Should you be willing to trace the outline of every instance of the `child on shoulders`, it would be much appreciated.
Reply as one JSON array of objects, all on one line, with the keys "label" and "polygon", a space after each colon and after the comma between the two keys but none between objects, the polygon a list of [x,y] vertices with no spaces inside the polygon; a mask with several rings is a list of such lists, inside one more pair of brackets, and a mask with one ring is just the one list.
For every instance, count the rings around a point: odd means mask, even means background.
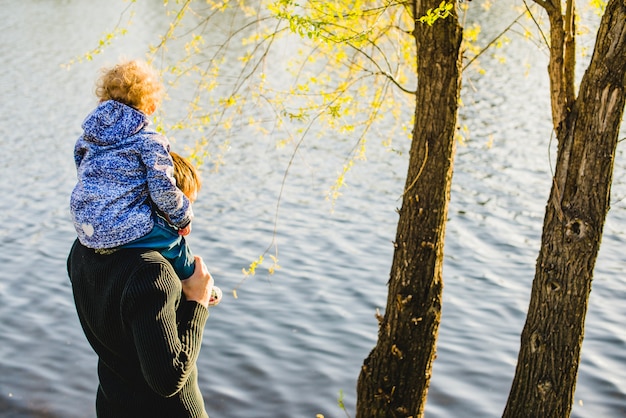
[{"label": "child on shoulders", "polygon": [[199,180],[194,168],[197,187],[191,192],[192,200],[177,186],[175,165],[167,138],[150,128],[149,117],[162,101],[163,87],[156,72],[145,62],[136,60],[121,63],[103,71],[95,90],[100,102],[82,123],[83,133],[77,141],[74,150],[78,181],[71,195],[70,209],[79,240],[83,245],[103,253],[114,251],[119,248],[138,247],[156,249],[170,261],[182,281],[194,272],[194,258],[183,237],[190,233],[193,214],[191,203],[199,189]]}]

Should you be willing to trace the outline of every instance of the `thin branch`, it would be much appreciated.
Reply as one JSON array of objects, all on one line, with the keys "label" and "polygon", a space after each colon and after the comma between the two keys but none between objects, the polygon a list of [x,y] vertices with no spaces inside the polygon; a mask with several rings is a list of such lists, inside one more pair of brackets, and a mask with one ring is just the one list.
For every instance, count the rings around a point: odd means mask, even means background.
[{"label": "thin branch", "polygon": [[546,36],[538,22],[535,18],[533,14],[525,0],[524,1],[524,3],[525,7],[531,18],[535,24],[541,35],[546,45],[546,46],[550,47],[550,44],[546,37]]},{"label": "thin branch", "polygon": [[162,39],[160,43],[155,49],[155,51],[163,47],[167,41],[167,40],[172,38],[173,31],[178,27],[178,23],[181,21],[185,14],[187,9],[193,0],[186,0],[185,2],[178,11],[174,20],[170,23],[170,27]]},{"label": "thin branch", "polygon": [[514,25],[518,23],[520,19],[524,16],[526,12],[524,11],[512,22],[502,31],[494,38],[480,51],[466,64],[463,66],[462,70],[465,71],[472,63],[492,46],[496,42],[510,30]]}]

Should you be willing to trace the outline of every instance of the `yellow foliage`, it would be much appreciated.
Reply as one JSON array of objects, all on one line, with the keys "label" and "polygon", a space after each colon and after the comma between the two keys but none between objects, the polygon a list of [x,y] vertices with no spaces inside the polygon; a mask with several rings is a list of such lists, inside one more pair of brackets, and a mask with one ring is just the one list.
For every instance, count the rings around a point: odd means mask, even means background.
[{"label": "yellow foliage", "polygon": [[[310,132],[318,132],[326,138],[335,138],[352,146],[326,197],[334,203],[348,182],[348,175],[355,163],[366,159],[368,143],[382,144],[390,150],[396,140],[412,139],[413,115],[407,116],[406,108],[414,105],[417,76],[415,41],[412,34],[417,20],[432,24],[454,12],[454,1],[444,0],[427,14],[430,20],[411,15],[411,9],[402,2],[385,0],[207,0],[203,1],[164,1],[172,23],[156,45],[151,48],[151,56],[169,64],[162,70],[171,94],[178,94],[177,101],[183,103],[180,120],[165,125],[161,122],[158,126],[165,132],[176,130],[185,132],[195,140],[194,155],[199,160],[210,158],[215,170],[224,163],[224,155],[230,147],[231,132],[241,126],[252,127],[254,133],[278,147],[290,144],[297,148],[304,142],[317,140]],[[474,25],[465,29],[464,49],[470,56],[480,53],[476,43],[481,33],[480,26]],[[243,270],[245,276],[253,275],[264,260],[262,255]],[[276,256],[270,256],[273,260],[267,271],[271,274],[280,268]]]},{"label": "yellow foliage", "polygon": [[421,23],[425,23],[431,26],[438,20],[447,18],[450,14],[454,6],[454,3],[448,3],[444,0],[440,4],[437,8],[433,9],[428,9],[425,16],[422,16],[418,19]]},{"label": "yellow foliage", "polygon": [[126,35],[128,31],[127,27],[132,26],[132,20],[135,14],[134,10],[130,10],[130,5],[121,13],[120,22],[122,21],[122,16],[128,12],[129,16],[125,24],[123,25],[117,24],[111,32],[104,33],[98,42],[96,47],[80,56],[74,58],[61,66],[69,70],[72,65],[86,61],[92,61],[95,55],[99,55],[112,43],[115,38]]},{"label": "yellow foliage", "polygon": [[252,59],[253,57],[253,56],[249,51],[242,56],[238,58],[241,61],[245,63],[246,63]]},{"label": "yellow foliage", "polygon": [[254,261],[249,265],[248,269],[242,269],[243,274],[246,276],[255,275],[257,267],[261,264],[262,264],[264,259],[263,255],[261,255]]},{"label": "yellow foliage", "polygon": [[604,12],[609,1],[605,0],[590,0],[590,3],[593,8],[598,15],[602,15]]},{"label": "yellow foliage", "polygon": [[210,6],[212,10],[216,10],[223,11],[228,7],[228,0],[224,1],[223,1],[206,0],[206,3]]},{"label": "yellow foliage", "polygon": [[270,257],[272,261],[273,264],[268,268],[268,273],[270,274],[274,274],[276,270],[280,269],[281,268],[279,264],[278,266],[278,260],[276,256],[270,255]]}]

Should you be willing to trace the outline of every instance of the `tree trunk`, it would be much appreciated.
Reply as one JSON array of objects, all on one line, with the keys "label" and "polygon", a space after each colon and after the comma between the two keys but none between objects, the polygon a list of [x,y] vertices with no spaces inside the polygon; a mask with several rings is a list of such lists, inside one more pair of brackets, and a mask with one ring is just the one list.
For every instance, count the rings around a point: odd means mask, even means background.
[{"label": "tree trunk", "polygon": [[[600,24],[593,57],[581,83],[579,97],[568,109],[565,117],[557,130],[559,142],[556,170],[550,197],[546,209],[541,247],[537,262],[528,314],[521,338],[521,344],[515,376],[503,417],[568,417],[571,412],[584,332],[584,324],[591,287],[593,270],[599,249],[604,223],[609,207],[610,188],[616,147],[625,104],[626,76],[626,2],[622,0],[610,0]],[[558,77],[551,73],[551,80]]]},{"label": "tree trunk", "polygon": [[[435,351],[441,312],[443,247],[454,158],[458,103],[461,83],[460,50],[462,31],[456,14],[440,19],[431,26],[417,22],[414,32],[417,48],[418,72],[418,86],[416,100],[415,121],[408,173],[398,225],[385,316],[381,319],[377,344],[365,361],[359,377],[357,392],[357,418],[398,417],[417,417],[423,415]],[[440,0],[413,0],[414,17],[424,16],[427,10],[439,6]]]}]

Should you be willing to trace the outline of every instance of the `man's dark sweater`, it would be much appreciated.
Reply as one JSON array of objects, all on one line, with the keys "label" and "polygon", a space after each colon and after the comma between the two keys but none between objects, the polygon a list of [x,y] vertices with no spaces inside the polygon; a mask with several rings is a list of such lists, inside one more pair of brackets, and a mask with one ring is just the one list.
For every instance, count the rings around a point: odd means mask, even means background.
[{"label": "man's dark sweater", "polygon": [[168,418],[207,417],[202,396],[198,388],[196,361],[201,347],[202,335],[208,312],[201,304],[183,299],[180,281],[167,261],[158,252],[142,249],[122,249],[107,255],[100,255],[76,241],[68,258],[68,271],[72,285],[77,312],[86,336],[99,358],[98,371],[100,383],[96,401],[98,418],[148,417],[153,418]]}]

